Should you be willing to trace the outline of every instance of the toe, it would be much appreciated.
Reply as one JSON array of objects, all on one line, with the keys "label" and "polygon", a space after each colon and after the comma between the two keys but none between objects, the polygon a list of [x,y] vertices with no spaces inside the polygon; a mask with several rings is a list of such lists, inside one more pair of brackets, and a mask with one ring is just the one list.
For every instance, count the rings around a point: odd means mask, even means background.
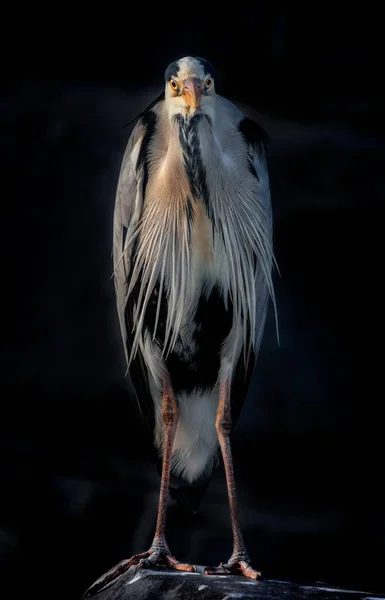
[{"label": "toe", "polygon": [[240,561],[239,566],[241,571],[243,575],[251,579],[252,579],[256,580],[261,578],[261,572],[257,571],[251,567],[251,565],[245,561]]},{"label": "toe", "polygon": [[175,557],[168,555],[170,556],[166,556],[166,558],[167,566],[171,569],[187,572],[196,572],[196,570],[194,566],[186,563],[182,563],[178,561]]},{"label": "toe", "polygon": [[128,567],[130,566],[137,565],[143,560],[144,560],[149,557],[149,551],[148,551],[140,553],[134,554],[131,558],[126,561]]}]

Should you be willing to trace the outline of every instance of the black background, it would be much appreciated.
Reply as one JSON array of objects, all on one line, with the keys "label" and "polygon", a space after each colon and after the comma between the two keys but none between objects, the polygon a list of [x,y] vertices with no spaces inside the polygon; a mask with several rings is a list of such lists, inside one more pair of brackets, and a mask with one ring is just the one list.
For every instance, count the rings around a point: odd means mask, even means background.
[{"label": "black background", "polygon": [[[282,345],[277,346],[273,318],[269,316],[255,379],[234,437],[234,456],[246,542],[254,564],[267,576],[302,581],[320,581],[384,592],[385,524],[383,481],[382,369],[380,324],[381,232],[380,206],[384,193],[384,141],[380,15],[367,9],[332,11],[313,6],[296,11],[235,6],[209,11],[193,3],[183,10],[166,7],[93,6],[86,12],[66,6],[18,8],[4,20],[1,115],[2,184],[1,255],[3,260],[1,294],[2,330],[0,548],[3,589],[13,582],[13,598],[25,590],[74,599],[98,576],[121,559],[149,546],[155,522],[159,479],[151,463],[148,437],[125,380],[121,344],[117,327],[111,271],[111,221],[117,177],[130,129],[122,129],[163,87],[163,71],[169,62],[190,53],[206,57],[218,68],[217,91],[239,103],[265,127],[271,137],[269,148],[276,254],[282,276],[275,276]],[[169,544],[178,558],[214,565],[231,554],[231,535],[223,470],[218,469],[199,513],[193,520],[182,516],[171,506],[169,513]]]}]

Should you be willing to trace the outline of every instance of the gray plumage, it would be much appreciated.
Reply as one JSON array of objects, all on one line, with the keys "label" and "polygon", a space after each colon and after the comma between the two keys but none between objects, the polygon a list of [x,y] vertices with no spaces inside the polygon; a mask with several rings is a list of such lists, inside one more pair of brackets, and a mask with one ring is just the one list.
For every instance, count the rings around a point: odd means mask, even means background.
[{"label": "gray plumage", "polygon": [[[165,97],[140,117],[131,134],[123,160],[117,188],[113,232],[113,255],[117,307],[129,374],[136,362],[136,380],[141,376],[145,386],[135,386],[140,407],[153,415],[155,445],[161,455],[163,438],[162,389],[164,380],[171,377],[166,360],[191,361],[191,369],[197,371],[197,385],[194,389],[179,387],[176,396],[180,407],[172,458],[172,475],[190,484],[210,477],[218,448],[215,422],[220,380],[234,381],[240,368],[247,384],[260,347],[270,295],[275,306],[271,273],[273,264],[272,219],[269,182],[263,133],[256,127],[257,135],[248,133],[249,121],[238,108],[215,92],[213,83],[202,95],[200,107],[194,114],[182,113],[179,101],[166,80]],[[199,385],[199,378],[197,338],[201,324],[195,321],[200,303],[211,298],[214,291],[218,293],[231,320],[229,332],[218,347],[220,364],[213,386]],[[179,79],[195,77],[203,81],[207,74],[201,61],[187,57],[178,62]],[[232,398],[232,403],[243,402],[247,389],[242,389],[240,398]]]}]

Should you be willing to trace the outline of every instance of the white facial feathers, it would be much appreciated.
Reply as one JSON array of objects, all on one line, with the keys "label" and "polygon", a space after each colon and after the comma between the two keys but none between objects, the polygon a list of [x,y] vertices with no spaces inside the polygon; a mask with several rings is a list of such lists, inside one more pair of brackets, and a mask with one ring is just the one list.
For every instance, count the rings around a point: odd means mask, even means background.
[{"label": "white facial feathers", "polygon": [[202,80],[207,76],[200,61],[192,57],[184,57],[178,61],[179,70],[177,76],[183,82],[186,78],[193,77]]}]

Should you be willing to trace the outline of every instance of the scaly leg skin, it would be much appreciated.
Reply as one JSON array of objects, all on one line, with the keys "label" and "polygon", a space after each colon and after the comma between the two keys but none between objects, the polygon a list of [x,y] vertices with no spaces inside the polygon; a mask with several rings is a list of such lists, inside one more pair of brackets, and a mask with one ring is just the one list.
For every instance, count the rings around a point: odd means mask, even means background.
[{"label": "scaly leg skin", "polygon": [[164,382],[163,401],[164,442],[163,455],[163,462],[158,509],[157,523],[154,538],[151,546],[149,550],[141,553],[135,554],[129,559],[123,561],[107,573],[86,591],[84,597],[89,597],[94,595],[109,584],[132,566],[136,565],[139,568],[150,568],[156,566],[165,567],[176,570],[190,572],[196,572],[195,566],[188,564],[179,562],[176,558],[172,556],[167,544],[165,537],[166,507],[170,475],[171,457],[178,417],[178,407],[173,393],[170,386]]},{"label": "scaly leg skin", "polygon": [[220,394],[217,412],[216,423],[218,438],[221,449],[225,470],[232,526],[233,538],[233,553],[229,560],[226,564],[221,563],[218,567],[208,567],[203,571],[208,575],[220,575],[239,574],[255,580],[261,577],[261,573],[252,568],[249,557],[246,550],[239,524],[239,512],[237,499],[232,456],[230,441],[231,421],[230,388],[229,382],[223,382],[220,387]]}]

